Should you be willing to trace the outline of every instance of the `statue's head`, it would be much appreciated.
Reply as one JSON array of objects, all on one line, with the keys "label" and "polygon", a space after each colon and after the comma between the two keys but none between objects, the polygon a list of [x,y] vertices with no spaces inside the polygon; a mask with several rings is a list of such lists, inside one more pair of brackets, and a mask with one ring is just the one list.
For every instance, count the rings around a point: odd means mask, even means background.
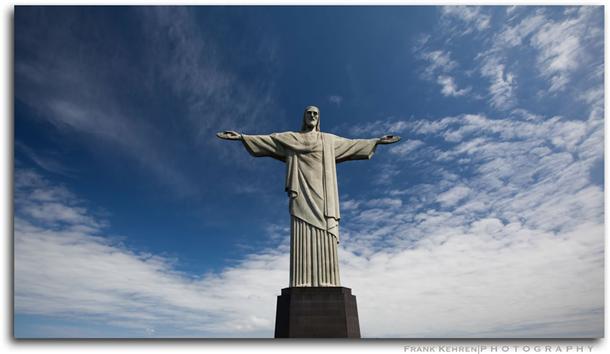
[{"label": "statue's head", "polygon": [[307,106],[303,116],[303,120],[301,130],[302,131],[310,130],[313,126],[316,131],[320,131],[320,115],[319,108],[315,106]]}]

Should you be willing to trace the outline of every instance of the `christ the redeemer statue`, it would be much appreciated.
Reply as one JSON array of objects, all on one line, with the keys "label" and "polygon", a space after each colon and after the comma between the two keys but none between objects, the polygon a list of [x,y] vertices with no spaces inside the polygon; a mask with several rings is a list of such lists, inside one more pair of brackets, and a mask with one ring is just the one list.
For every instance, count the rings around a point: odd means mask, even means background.
[{"label": "christ the redeemer statue", "polygon": [[366,139],[347,139],[332,134],[320,132],[320,112],[316,106],[308,106],[305,111],[300,132],[286,132],[267,135],[244,135],[231,130],[216,134],[222,139],[241,140],[249,152],[256,157],[272,157],[286,163],[287,168],[285,189],[289,197],[289,208],[291,216],[290,287],[340,287],[340,281],[337,252],[337,245],[339,241],[339,225],[340,215],[338,189],[336,173],[336,163],[351,160],[370,159],[374,152],[377,144],[388,144],[398,142],[400,137],[387,135],[380,138]]}]

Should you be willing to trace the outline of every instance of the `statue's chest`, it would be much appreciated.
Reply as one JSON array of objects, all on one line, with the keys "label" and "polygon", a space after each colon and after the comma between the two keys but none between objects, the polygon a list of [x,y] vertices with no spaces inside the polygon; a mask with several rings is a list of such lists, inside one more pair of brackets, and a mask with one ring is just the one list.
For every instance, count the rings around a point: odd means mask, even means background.
[{"label": "statue's chest", "polygon": [[320,155],[320,159],[323,149],[323,145],[322,140],[320,134],[302,134],[299,138],[298,146],[296,146],[295,152],[300,155]]}]

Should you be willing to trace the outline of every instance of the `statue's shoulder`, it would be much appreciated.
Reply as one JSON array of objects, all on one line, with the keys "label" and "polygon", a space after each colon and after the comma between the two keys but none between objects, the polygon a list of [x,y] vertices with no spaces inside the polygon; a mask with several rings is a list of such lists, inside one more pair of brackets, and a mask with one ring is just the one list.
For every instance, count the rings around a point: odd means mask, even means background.
[{"label": "statue's shoulder", "polygon": [[330,133],[324,132],[320,132],[323,136],[328,137],[337,137],[337,135]]},{"label": "statue's shoulder", "polygon": [[286,132],[282,132],[272,133],[271,136],[278,137],[292,137],[296,136],[297,132],[288,131]]},{"label": "statue's shoulder", "polygon": [[321,132],[321,133],[325,140],[329,141],[334,140],[342,138],[336,135],[331,133]]},{"label": "statue's shoulder", "polygon": [[295,141],[298,137],[298,133],[289,131],[285,132],[279,132],[271,134],[272,137],[282,142],[286,142]]},{"label": "statue's shoulder", "polygon": [[280,132],[271,134],[270,136],[277,141],[285,145],[291,146],[292,145],[299,141],[299,134],[300,133],[296,132],[286,131],[288,132]]}]

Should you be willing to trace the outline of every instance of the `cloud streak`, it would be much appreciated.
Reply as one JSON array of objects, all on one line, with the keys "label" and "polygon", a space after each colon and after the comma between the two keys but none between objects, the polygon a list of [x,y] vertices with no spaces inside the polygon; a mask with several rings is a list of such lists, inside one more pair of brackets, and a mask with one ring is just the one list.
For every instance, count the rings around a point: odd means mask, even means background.
[{"label": "cloud streak", "polygon": [[[216,131],[240,126],[247,130],[265,125],[258,118],[272,106],[272,75],[260,73],[266,80],[242,80],[225,60],[226,55],[213,37],[199,27],[193,11],[177,7],[145,7],[126,10],[142,28],[132,33],[137,39],[137,47],[130,52],[123,36],[107,26],[100,26],[102,34],[110,44],[83,40],[80,31],[88,32],[112,15],[111,9],[100,10],[90,23],[84,20],[89,12],[84,10],[77,15],[49,8],[20,9],[16,39],[15,98],[34,110],[37,118],[50,123],[56,128],[50,134],[83,137],[81,142],[94,154],[124,158],[151,176],[173,196],[181,198],[199,195],[202,191],[197,177],[190,175],[184,165],[207,160],[203,150],[240,160],[246,158],[230,149],[222,148],[214,135]],[[259,43],[258,52],[251,52],[250,58],[272,67],[274,42],[270,39]],[[46,22],[51,18],[60,18],[58,26],[36,26],[29,23],[34,17]],[[163,144],[169,139],[188,142],[188,144]],[[190,149],[197,151],[188,159],[183,158]],[[168,96],[172,98],[172,105],[162,99]],[[176,120],[181,124],[167,124],[167,120]]]},{"label": "cloud streak", "polygon": [[445,96],[450,96],[454,97],[463,96],[469,92],[471,88],[470,87],[463,89],[459,89],[454,79],[451,76],[441,75],[437,79],[437,83],[442,86],[441,93]]},{"label": "cloud streak", "polygon": [[481,7],[473,6],[443,6],[441,9],[441,13],[442,19],[452,24],[451,25],[452,32],[456,30],[463,35],[471,33],[473,29],[480,31],[484,31],[490,27],[491,16],[485,13]]}]

